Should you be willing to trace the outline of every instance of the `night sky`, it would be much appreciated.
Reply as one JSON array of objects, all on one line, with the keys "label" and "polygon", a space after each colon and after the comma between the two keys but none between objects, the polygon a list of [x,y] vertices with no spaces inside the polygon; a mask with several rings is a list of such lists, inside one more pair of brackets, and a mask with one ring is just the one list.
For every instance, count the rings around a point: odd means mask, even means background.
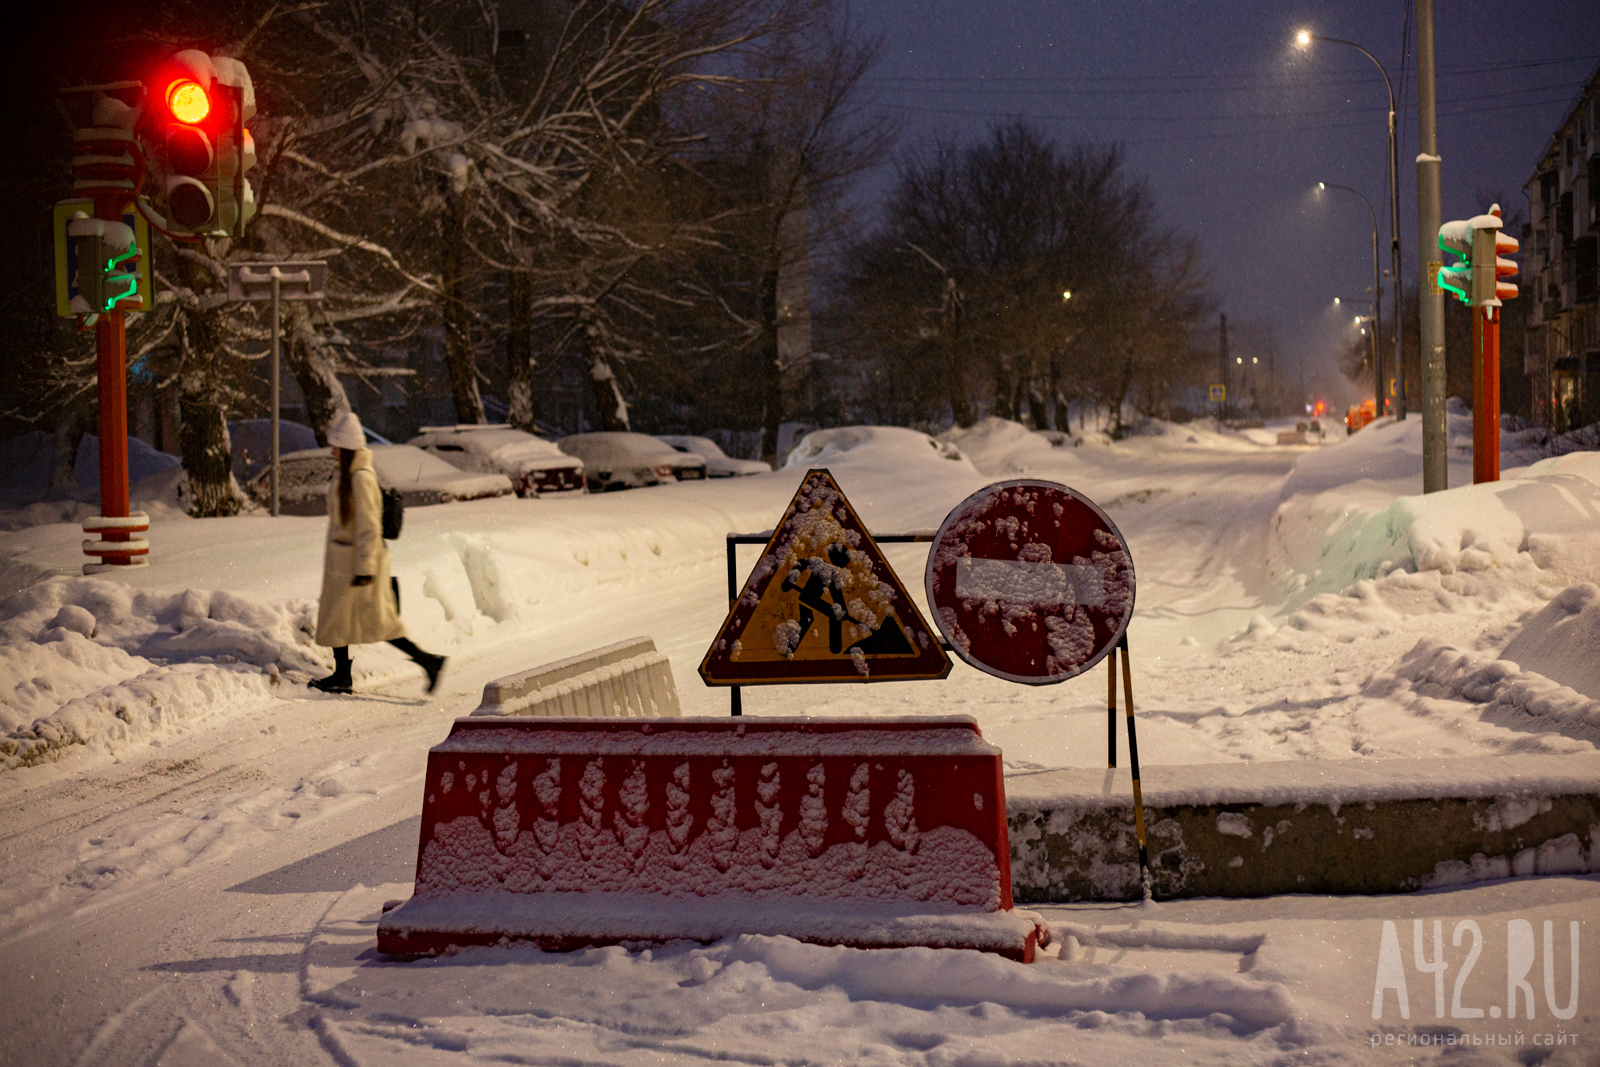
[{"label": "night sky", "polygon": [[[906,147],[940,131],[975,138],[996,118],[1026,116],[1061,140],[1122,144],[1130,174],[1146,177],[1168,221],[1198,237],[1212,269],[1215,293],[1247,344],[1271,326],[1281,368],[1291,375],[1301,359],[1312,382],[1332,368],[1337,347],[1352,336],[1352,298],[1364,301],[1371,282],[1371,217],[1358,199],[1346,193],[1314,193],[1318,180],[1353,186],[1365,194],[1379,213],[1383,266],[1388,267],[1386,95],[1379,71],[1354,48],[1318,42],[1305,52],[1292,44],[1297,29],[1356,41],[1376,56],[1394,81],[1401,134],[1399,165],[1404,279],[1416,280],[1415,156],[1418,152],[1414,39],[1403,47],[1407,6],[1402,0],[1188,3],[1125,0],[1097,3],[880,0],[857,8],[866,29],[884,34],[883,59],[870,80],[879,100],[904,113]],[[1527,214],[1521,188],[1600,56],[1600,8],[1593,0],[1466,3],[1436,0],[1438,122],[1445,220],[1477,214],[1499,193],[1508,216]],[[890,185],[886,172],[868,185],[868,200]]]}]

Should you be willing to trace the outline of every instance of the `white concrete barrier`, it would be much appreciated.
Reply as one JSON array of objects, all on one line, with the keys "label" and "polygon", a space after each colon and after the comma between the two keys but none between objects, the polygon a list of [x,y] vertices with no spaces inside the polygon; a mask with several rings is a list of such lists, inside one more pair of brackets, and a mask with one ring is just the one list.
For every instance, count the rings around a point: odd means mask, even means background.
[{"label": "white concrete barrier", "polygon": [[480,716],[676,717],[682,715],[668,657],[656,651],[652,638],[639,637],[487,682],[480,705],[471,715]]}]

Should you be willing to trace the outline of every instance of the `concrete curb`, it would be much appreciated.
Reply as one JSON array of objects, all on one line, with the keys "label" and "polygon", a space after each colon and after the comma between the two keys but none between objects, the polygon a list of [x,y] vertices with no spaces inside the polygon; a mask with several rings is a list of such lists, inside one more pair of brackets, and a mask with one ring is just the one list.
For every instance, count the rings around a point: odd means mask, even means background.
[{"label": "concrete curb", "polygon": [[[1514,755],[1462,759],[1314,761],[1144,767],[1142,777],[1156,896],[1250,897],[1292,893],[1337,895],[1392,893],[1518,875],[1600,871],[1600,752],[1574,755]],[[1131,784],[1127,770],[1066,770],[1006,777],[1014,897],[1019,902],[1137,899],[1140,895]]]}]

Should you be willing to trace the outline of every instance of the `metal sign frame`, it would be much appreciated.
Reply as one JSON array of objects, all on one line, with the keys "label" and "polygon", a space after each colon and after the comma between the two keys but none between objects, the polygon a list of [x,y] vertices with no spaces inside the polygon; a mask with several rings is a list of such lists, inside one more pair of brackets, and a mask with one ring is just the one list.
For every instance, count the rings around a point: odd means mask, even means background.
[{"label": "metal sign frame", "polygon": [[270,394],[271,425],[270,465],[270,514],[276,518],[280,513],[279,490],[281,379],[280,341],[281,305],[282,300],[306,301],[325,299],[327,265],[325,261],[298,261],[248,262],[230,264],[228,270],[228,294],[231,302],[271,302]]}]

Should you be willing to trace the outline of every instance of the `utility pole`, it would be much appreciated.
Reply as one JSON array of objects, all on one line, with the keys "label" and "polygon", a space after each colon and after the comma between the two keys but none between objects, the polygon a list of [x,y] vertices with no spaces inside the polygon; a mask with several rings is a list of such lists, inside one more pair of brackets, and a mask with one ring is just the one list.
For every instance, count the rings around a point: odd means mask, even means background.
[{"label": "utility pole", "polygon": [[1447,489],[1446,360],[1444,342],[1444,297],[1436,279],[1442,264],[1437,240],[1442,221],[1440,159],[1437,142],[1433,13],[1433,0],[1416,0],[1418,100],[1420,153],[1416,160],[1419,238],[1419,324],[1423,434],[1423,492],[1430,493]]},{"label": "utility pole", "polygon": [[1221,369],[1222,373],[1221,379],[1224,391],[1224,398],[1222,404],[1222,417],[1226,418],[1228,413],[1229,377],[1229,360],[1226,313],[1220,316],[1220,335],[1221,339],[1220,348]]}]

